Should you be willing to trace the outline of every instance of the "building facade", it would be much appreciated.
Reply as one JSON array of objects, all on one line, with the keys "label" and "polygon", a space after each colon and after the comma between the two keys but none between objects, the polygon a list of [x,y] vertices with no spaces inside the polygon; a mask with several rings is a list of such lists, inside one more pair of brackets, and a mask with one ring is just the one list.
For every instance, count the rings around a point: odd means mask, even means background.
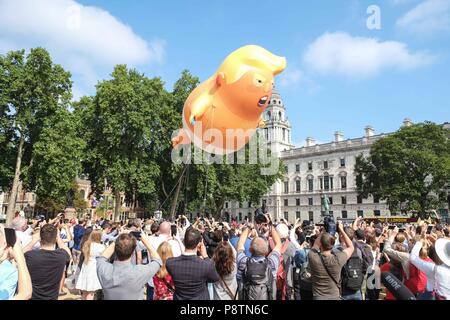
[{"label": "building facade", "polygon": [[[304,147],[296,148],[291,143],[291,125],[285,114],[286,109],[279,93],[275,91],[265,112],[266,126],[263,130],[269,146],[276,152],[284,165],[286,174],[282,180],[275,183],[270,189],[269,193],[262,198],[262,203],[254,204],[246,202],[240,203],[233,201],[226,201],[224,211],[241,221],[247,218],[251,220],[257,207],[265,206],[275,219],[279,220],[283,218],[294,223],[296,219],[318,221],[322,219],[321,197],[326,194],[330,200],[330,210],[334,217],[353,219],[357,217],[392,216],[385,202],[373,198],[363,199],[358,196],[356,185],[356,175],[354,169],[356,158],[361,154],[369,156],[371,145],[376,141],[386,135],[375,135],[372,126],[367,126],[362,137],[354,139],[345,139],[341,132],[336,132],[333,141],[325,144],[317,144],[313,138],[308,137]],[[405,119],[403,125],[408,126],[412,124],[409,119]]]}]

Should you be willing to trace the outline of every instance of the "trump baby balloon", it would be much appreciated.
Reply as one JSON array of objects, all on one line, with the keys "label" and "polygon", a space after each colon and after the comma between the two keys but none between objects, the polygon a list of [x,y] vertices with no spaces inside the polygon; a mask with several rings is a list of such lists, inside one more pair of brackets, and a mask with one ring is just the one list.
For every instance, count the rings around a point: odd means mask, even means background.
[{"label": "trump baby balloon", "polygon": [[201,84],[193,91],[185,102],[182,119],[183,127],[172,140],[173,146],[192,143],[207,152],[222,155],[235,152],[243,148],[255,133],[257,128],[264,128],[264,122],[261,116],[267,106],[272,93],[274,82],[274,76],[282,72],[286,66],[286,59],[275,55],[263,48],[255,45],[250,45],[239,48],[228,56],[213,76]]}]

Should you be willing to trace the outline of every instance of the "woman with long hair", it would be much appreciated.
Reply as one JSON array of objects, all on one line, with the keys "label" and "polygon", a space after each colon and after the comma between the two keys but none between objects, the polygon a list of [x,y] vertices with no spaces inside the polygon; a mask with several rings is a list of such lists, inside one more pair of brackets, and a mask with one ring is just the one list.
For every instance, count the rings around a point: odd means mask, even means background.
[{"label": "woman with long hair", "polygon": [[174,284],[173,280],[171,276],[168,272],[166,266],[167,259],[172,258],[173,254],[170,244],[168,242],[164,242],[160,244],[157,250],[162,262],[162,266],[157,273],[153,278],[154,288],[154,293],[153,300],[173,300],[174,292]]},{"label": "woman with long hair", "polygon": [[234,248],[229,241],[221,241],[218,245],[214,252],[212,259],[215,265],[217,271],[221,279],[213,285],[213,292],[214,300],[235,300],[237,295],[237,288],[238,288],[236,276],[237,272],[236,257],[236,252]]},{"label": "woman with long hair", "polygon": [[90,234],[87,240],[83,243],[82,248],[82,252],[84,259],[78,279],[76,285],[76,289],[82,290],[82,300],[93,300],[96,291],[101,289],[101,285],[97,276],[96,265],[96,257],[100,256],[105,249],[105,245],[101,244],[101,240],[102,232],[98,230],[93,230]]}]

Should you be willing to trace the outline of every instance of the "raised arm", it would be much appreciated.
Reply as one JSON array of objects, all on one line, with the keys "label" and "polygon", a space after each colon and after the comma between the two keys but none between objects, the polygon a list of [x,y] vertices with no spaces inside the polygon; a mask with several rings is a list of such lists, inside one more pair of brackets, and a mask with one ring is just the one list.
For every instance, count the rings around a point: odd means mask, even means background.
[{"label": "raised arm", "polygon": [[251,230],[251,228],[250,227],[246,227],[242,232],[238,241],[237,246],[236,248],[237,252],[246,250],[245,249],[245,243],[248,237],[248,235]]},{"label": "raised arm", "polygon": [[67,253],[70,258],[71,259],[72,259],[72,255],[70,251],[70,250],[66,244],[60,237],[59,232],[57,234],[57,242],[58,248],[63,249]]},{"label": "raised arm", "polygon": [[146,247],[150,256],[153,260],[161,260],[161,259],[155,248],[152,245],[150,241],[148,236],[143,232],[141,232],[141,240],[142,242]]},{"label": "raised arm", "polygon": [[23,253],[25,253],[32,250],[35,245],[40,241],[40,234],[39,230],[36,230],[32,237],[32,241],[27,245],[23,248]]},{"label": "raised arm", "polygon": [[12,250],[13,252],[14,258],[17,264],[18,272],[18,293],[14,296],[14,300],[29,300],[32,295],[32,284],[30,275],[28,270],[23,251],[22,250],[21,242],[19,238],[17,238],[16,242]]},{"label": "raised arm", "polygon": [[428,262],[424,260],[422,260],[419,256],[420,251],[423,245],[421,241],[417,241],[411,252],[410,257],[410,262],[415,266],[422,271],[426,273],[427,277],[429,277],[433,278],[434,272],[436,265],[432,262]]},{"label": "raised arm", "polygon": [[108,261],[111,258],[114,253],[115,247],[115,242],[112,242],[103,252],[101,256],[107,259]]},{"label": "raised arm", "polygon": [[271,230],[271,235],[274,243],[274,247],[272,251],[279,252],[277,253],[281,254],[282,243],[278,233],[274,227],[272,227]]},{"label": "raised arm", "polygon": [[297,219],[296,223],[292,229],[290,231],[290,235],[289,239],[294,245],[296,249],[296,250],[300,250],[302,247],[298,242],[298,241],[296,238],[296,236],[295,231],[301,226],[300,221],[300,219]]},{"label": "raised arm", "polygon": [[346,233],[345,233],[342,222],[340,220],[338,223],[338,231],[342,236],[346,248],[342,251],[345,252],[347,256],[347,261],[352,255],[354,250],[354,246],[353,243]]}]

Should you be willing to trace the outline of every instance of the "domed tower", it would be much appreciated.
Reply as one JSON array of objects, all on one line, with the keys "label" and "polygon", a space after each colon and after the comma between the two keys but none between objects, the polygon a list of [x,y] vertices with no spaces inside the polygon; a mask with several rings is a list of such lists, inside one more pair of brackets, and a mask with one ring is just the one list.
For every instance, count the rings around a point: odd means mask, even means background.
[{"label": "domed tower", "polygon": [[286,115],[286,110],[282,99],[278,91],[274,88],[268,105],[263,115],[265,123],[265,127],[262,131],[265,137],[268,142],[268,146],[273,150],[271,151],[278,153],[282,151],[293,149],[291,138],[291,125]]}]

